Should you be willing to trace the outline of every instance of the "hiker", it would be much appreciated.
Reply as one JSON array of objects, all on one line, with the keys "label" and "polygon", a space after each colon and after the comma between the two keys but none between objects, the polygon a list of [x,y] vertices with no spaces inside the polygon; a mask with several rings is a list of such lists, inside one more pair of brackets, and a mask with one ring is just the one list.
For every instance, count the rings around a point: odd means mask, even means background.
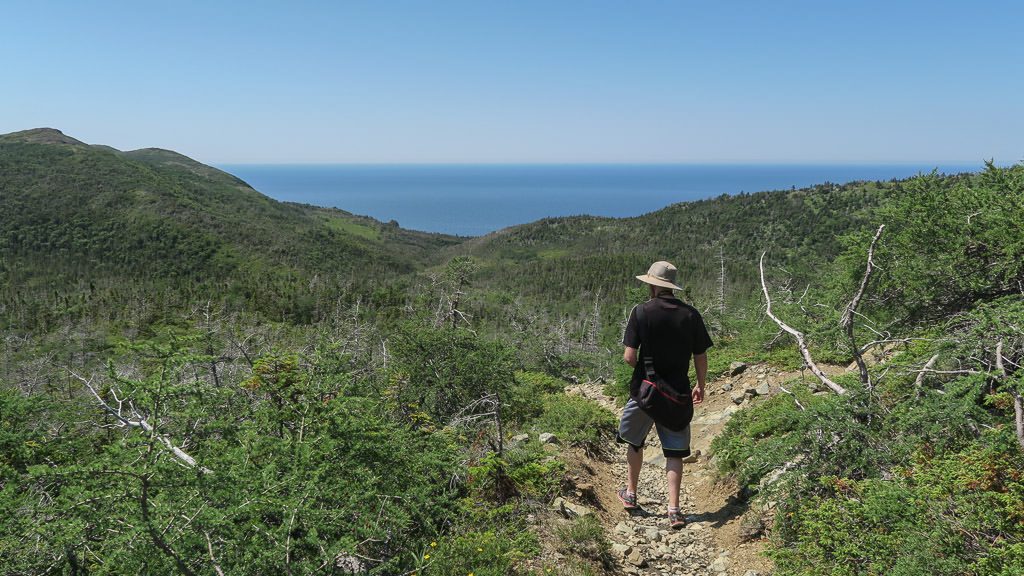
[{"label": "hiker", "polygon": [[[647,273],[636,278],[649,285],[650,299],[634,307],[629,316],[623,339],[624,361],[634,368],[630,389],[630,398],[623,411],[615,441],[627,444],[626,453],[628,468],[627,486],[616,493],[626,511],[637,509],[637,484],[643,460],[643,450],[646,438],[652,427],[656,427],[665,457],[669,497],[668,520],[674,530],[687,525],[678,505],[683,459],[690,456],[690,422],[694,405],[703,401],[707,368],[706,350],[713,345],[702,318],[697,310],[674,296],[673,290],[682,290],[675,282],[677,270],[670,262],[660,261],[652,264]],[[656,380],[655,391],[667,408],[651,408],[649,414],[639,407],[640,385],[650,386],[650,380]],[[692,390],[688,374],[692,354],[698,384]],[[664,417],[664,410],[670,411],[670,417]],[[651,414],[659,415],[656,422]]]}]

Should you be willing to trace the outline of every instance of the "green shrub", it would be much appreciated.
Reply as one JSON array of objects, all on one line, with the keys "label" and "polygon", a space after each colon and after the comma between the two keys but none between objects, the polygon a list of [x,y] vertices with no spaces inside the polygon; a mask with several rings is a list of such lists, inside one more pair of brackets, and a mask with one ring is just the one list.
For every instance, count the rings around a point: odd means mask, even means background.
[{"label": "green shrub", "polygon": [[516,573],[515,569],[520,562],[536,554],[540,549],[535,535],[529,529],[517,529],[509,525],[494,529],[475,529],[462,533],[457,533],[434,542],[435,546],[428,546],[418,559],[420,567],[418,573],[427,576],[503,576]]},{"label": "green shrub", "polygon": [[953,575],[968,574],[992,576],[1021,573],[1024,563],[1024,486],[1024,458],[1008,432],[993,432],[967,450],[938,458],[918,457],[915,466],[900,470],[894,478],[853,481],[835,477],[824,477],[819,483],[824,492],[805,501],[788,500],[777,515],[775,558],[778,574],[821,575]]},{"label": "green shrub", "polygon": [[517,423],[539,416],[543,410],[543,399],[546,394],[559,393],[565,389],[566,382],[562,380],[540,372],[518,371],[514,375],[514,383],[506,396],[505,402],[507,406],[506,413],[510,422]]},{"label": "green shrub", "polygon": [[[473,413],[470,405],[487,396],[496,395],[503,399],[508,396],[513,385],[514,353],[510,347],[498,342],[487,341],[468,331],[432,327],[409,323],[393,338],[390,395],[397,403],[398,409],[412,416],[423,412],[434,425],[445,426],[457,417]],[[523,415],[517,412],[517,404],[503,401],[503,415],[512,420],[522,419]],[[424,418],[416,415],[415,421],[423,422]]]},{"label": "green shrub", "polygon": [[623,362],[619,362],[614,365],[614,373],[612,379],[607,382],[603,390],[604,394],[615,399],[616,403],[621,406],[625,404],[629,398],[629,385],[632,378],[633,368]]},{"label": "green shrub", "polygon": [[490,453],[468,468],[468,487],[475,496],[484,500],[504,502],[515,496],[547,502],[560,489],[565,473],[565,465],[556,458],[543,452],[536,440],[506,451],[503,458],[495,453]]},{"label": "green shrub", "polygon": [[538,431],[552,433],[565,443],[583,448],[587,453],[593,455],[599,453],[603,443],[614,435],[617,421],[612,413],[591,401],[581,397],[556,394],[545,396],[543,413],[533,423],[533,427]]}]

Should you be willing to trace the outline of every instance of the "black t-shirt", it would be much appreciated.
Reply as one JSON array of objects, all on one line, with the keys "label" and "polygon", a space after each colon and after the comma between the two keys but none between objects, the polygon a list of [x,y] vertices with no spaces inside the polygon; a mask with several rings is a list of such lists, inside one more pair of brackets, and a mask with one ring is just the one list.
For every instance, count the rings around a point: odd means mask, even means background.
[{"label": "black t-shirt", "polygon": [[702,318],[696,309],[676,298],[656,297],[637,306],[643,306],[647,324],[646,335],[649,342],[641,342],[635,307],[630,313],[623,339],[624,346],[640,349],[633,378],[644,376],[643,356],[653,356],[655,372],[680,393],[690,393],[690,384],[688,375],[691,356],[705,353],[713,344]]}]

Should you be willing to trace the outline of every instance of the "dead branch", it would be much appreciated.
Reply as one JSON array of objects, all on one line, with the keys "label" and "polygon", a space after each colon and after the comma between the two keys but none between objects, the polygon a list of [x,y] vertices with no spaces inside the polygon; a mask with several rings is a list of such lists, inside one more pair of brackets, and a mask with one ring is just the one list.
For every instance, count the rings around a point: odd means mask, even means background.
[{"label": "dead branch", "polygon": [[938,339],[917,337],[911,337],[907,338],[893,338],[874,340],[866,343],[859,348],[860,353],[863,354],[875,346],[887,344],[906,344],[915,341],[935,341]]},{"label": "dead branch", "polygon": [[787,325],[773,314],[771,308],[771,301],[765,280],[764,274],[763,261],[766,252],[763,251],[759,264],[761,284],[766,300],[766,315],[774,321],[780,328],[793,336],[797,341],[798,346],[805,363],[820,381],[829,388],[838,394],[846,394],[846,389],[833,381],[823,372],[813,360],[805,341],[802,333]]},{"label": "dead branch", "polygon": [[925,368],[907,371],[910,373],[926,373],[946,375],[962,375],[985,374],[985,372],[970,369],[956,370],[937,370]]},{"label": "dead branch", "polygon": [[[1010,391],[1014,399],[1015,425],[1015,430],[1018,441],[1022,449],[1024,449],[1024,399],[1018,390],[1014,389]],[[995,363],[996,369],[1001,378],[1007,378],[1007,373],[1002,356],[1003,341],[999,340],[996,347],[995,356]]]},{"label": "dead branch", "polygon": [[783,386],[780,386],[781,391],[790,395],[793,396],[795,402],[798,408],[803,411],[806,409],[791,391],[790,391]]},{"label": "dead branch", "polygon": [[205,537],[206,539],[209,556],[212,563],[214,569],[219,576],[225,576],[225,575],[216,558],[213,551],[211,538],[208,532],[204,532]]},{"label": "dead branch", "polygon": [[922,369],[918,373],[918,375],[915,380],[915,388],[920,389],[922,386],[924,380],[925,374],[929,372],[939,357],[939,355],[935,354],[926,362]]},{"label": "dead branch", "polygon": [[867,265],[858,290],[847,306],[841,318],[840,324],[844,329],[850,342],[851,349],[854,355],[854,359],[858,367],[861,382],[870,388],[870,376],[860,348],[856,344],[854,332],[854,318],[875,266],[873,260],[873,255],[876,244],[886,225],[881,224],[869,246],[867,257]]},{"label": "dead branch", "polygon": [[[485,418],[494,418],[497,436],[497,445],[496,450],[499,456],[503,454],[504,442],[504,436],[503,423],[501,417],[501,409],[502,405],[500,397],[497,393],[489,393],[467,405],[454,415],[448,426],[455,427],[468,424],[474,421]],[[485,412],[475,412],[478,407],[489,409]]]},{"label": "dead branch", "polygon": [[[176,445],[167,436],[156,433],[154,428],[139,412],[131,400],[118,398],[116,389],[111,388],[110,392],[117,404],[116,408],[104,400],[92,384],[92,382],[75,373],[71,372],[74,377],[83,383],[105,411],[116,419],[122,427],[129,427],[138,428],[151,435],[168,449],[177,460],[190,468],[196,468],[204,474],[213,472],[207,468],[199,466],[194,458]],[[125,414],[127,404],[128,415]]]},{"label": "dead branch", "polygon": [[995,353],[995,367],[999,377],[1004,378],[1008,375],[1004,365],[1003,360],[1002,352],[1003,344],[1003,340],[1000,339],[997,343]]},{"label": "dead branch", "polygon": [[156,530],[152,523],[149,513],[149,502],[148,498],[149,484],[149,476],[143,475],[139,477],[141,482],[140,504],[142,519],[153,542],[161,551],[174,560],[175,564],[180,572],[187,576],[194,576],[195,573],[191,570],[181,557],[164,539],[161,533]]}]

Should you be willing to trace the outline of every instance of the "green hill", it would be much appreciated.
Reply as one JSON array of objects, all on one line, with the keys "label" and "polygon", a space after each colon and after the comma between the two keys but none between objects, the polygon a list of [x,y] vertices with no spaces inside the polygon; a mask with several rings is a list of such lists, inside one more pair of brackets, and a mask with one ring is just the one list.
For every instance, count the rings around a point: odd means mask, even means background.
[{"label": "green hill", "polygon": [[455,237],[409,231],[342,211],[278,202],[259,193],[238,178],[174,152],[153,148],[123,152],[104,146],[89,146],[54,129],[37,129],[0,136],[0,271],[4,272],[0,293],[9,300],[35,290],[66,292],[85,285],[114,287],[141,281],[188,289],[207,288],[223,291],[225,286],[239,298],[252,298],[274,284],[306,282],[312,277],[342,279],[360,277],[382,280],[414,271],[439,248],[456,243]]},{"label": "green hill", "polygon": [[836,255],[841,249],[840,236],[871,225],[873,212],[892,183],[858,182],[838,186],[827,184],[799,190],[742,194],[673,205],[645,215],[622,219],[587,217],[550,218],[487,235],[451,249],[516,269],[517,273],[500,275],[502,279],[531,278],[522,287],[528,291],[552,284],[561,286],[569,291],[618,292],[633,281],[631,272],[642,273],[653,260],[668,259],[680,267],[684,284],[699,294],[719,281],[722,257],[725,261],[728,283],[735,286],[750,286],[758,255],[768,249],[788,264],[803,261],[818,263]]}]

